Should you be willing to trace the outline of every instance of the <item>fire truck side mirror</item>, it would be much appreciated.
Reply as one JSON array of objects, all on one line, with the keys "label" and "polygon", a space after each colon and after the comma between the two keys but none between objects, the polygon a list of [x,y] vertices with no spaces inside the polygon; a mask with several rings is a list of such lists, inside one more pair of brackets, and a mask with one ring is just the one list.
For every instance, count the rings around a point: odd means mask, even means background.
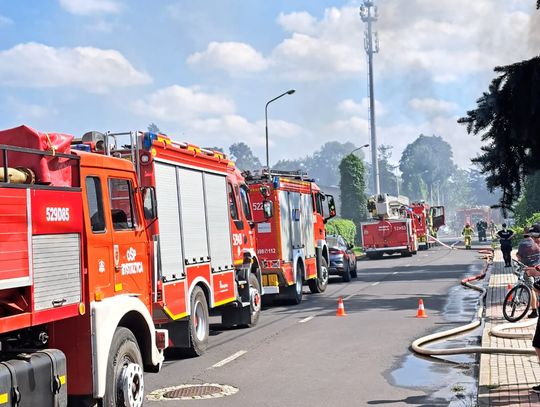
[{"label": "fire truck side mirror", "polygon": [[260,192],[263,197],[266,198],[270,197],[270,191],[268,187],[266,186],[261,186],[259,189]]},{"label": "fire truck side mirror", "polygon": [[325,221],[336,216],[337,212],[336,213],[336,208],[334,198],[332,195],[326,195],[329,216],[325,218]]},{"label": "fire truck side mirror", "polygon": [[146,220],[153,220],[157,218],[157,209],[155,191],[154,187],[143,187],[143,203],[144,215]]},{"label": "fire truck side mirror", "polygon": [[264,202],[263,200],[263,211],[265,219],[269,219],[272,218],[274,213],[273,202],[269,200],[265,200]]}]

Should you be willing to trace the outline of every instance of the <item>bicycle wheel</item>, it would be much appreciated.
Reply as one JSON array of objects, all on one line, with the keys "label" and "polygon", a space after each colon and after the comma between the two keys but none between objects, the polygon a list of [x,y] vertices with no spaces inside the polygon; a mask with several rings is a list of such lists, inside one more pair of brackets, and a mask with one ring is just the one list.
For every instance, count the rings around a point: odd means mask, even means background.
[{"label": "bicycle wheel", "polygon": [[516,322],[524,317],[530,308],[531,292],[530,288],[525,285],[521,284],[513,287],[506,295],[503,304],[503,317],[510,322]]}]

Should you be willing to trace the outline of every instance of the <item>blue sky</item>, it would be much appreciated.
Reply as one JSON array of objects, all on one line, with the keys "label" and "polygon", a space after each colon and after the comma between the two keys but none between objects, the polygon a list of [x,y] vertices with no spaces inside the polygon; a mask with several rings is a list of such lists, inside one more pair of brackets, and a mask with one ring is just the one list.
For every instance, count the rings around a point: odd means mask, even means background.
[{"label": "blue sky", "polygon": [[[358,145],[368,143],[366,65],[362,39],[364,27],[358,15],[359,1],[286,0],[158,0],[154,1],[102,0],[0,0],[0,129],[25,123],[43,131],[71,133],[78,136],[89,130],[112,131],[143,129],[152,121],[173,138],[203,145],[226,147],[241,140],[251,145],[256,154],[264,158],[264,103],[292,87],[298,92],[273,103],[268,111],[272,161],[306,156],[330,140],[350,141]],[[394,160],[419,133],[440,135],[452,145],[456,162],[464,168],[478,151],[481,140],[467,135],[455,120],[472,107],[493,76],[492,67],[536,56],[540,48],[540,21],[532,0],[436,0],[378,0],[380,18],[378,24],[381,52],[375,57],[376,76],[377,126],[380,143],[394,145]]]}]

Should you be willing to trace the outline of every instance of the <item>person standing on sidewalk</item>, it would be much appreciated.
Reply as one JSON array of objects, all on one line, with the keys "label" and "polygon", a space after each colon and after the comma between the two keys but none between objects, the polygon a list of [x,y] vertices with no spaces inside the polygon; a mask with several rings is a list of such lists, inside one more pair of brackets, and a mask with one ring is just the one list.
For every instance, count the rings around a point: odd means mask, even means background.
[{"label": "person standing on sidewalk", "polygon": [[[528,317],[529,318],[534,318],[538,317],[538,297],[536,285],[533,277],[539,276],[534,271],[534,267],[540,265],[540,224],[535,224],[524,231],[524,237],[520,243],[516,255],[519,261],[532,269],[527,269],[527,273],[533,280],[533,286],[535,287],[531,292],[531,306],[532,310]],[[540,335],[538,344],[540,345]]]},{"label": "person standing on sidewalk", "polygon": [[505,263],[505,267],[511,267],[511,260],[512,242],[512,238],[514,234],[514,230],[508,229],[506,223],[503,223],[501,230],[496,233],[499,238],[501,251],[502,251],[503,257]]},{"label": "person standing on sidewalk", "polygon": [[[540,363],[540,319],[539,317],[536,327],[535,332],[532,343]],[[536,224],[529,228],[524,235],[528,235],[530,239],[534,240],[537,245],[540,244],[540,224]],[[527,274],[532,277],[540,277],[540,264],[536,264],[534,267],[530,267],[526,269]],[[540,385],[531,387],[532,392],[540,394]],[[534,286],[535,288],[539,285],[535,282]]]}]

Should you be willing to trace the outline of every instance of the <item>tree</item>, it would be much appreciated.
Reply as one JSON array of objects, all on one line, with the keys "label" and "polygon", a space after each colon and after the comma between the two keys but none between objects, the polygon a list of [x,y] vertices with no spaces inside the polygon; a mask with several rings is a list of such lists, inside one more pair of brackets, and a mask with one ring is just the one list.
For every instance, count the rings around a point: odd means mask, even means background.
[{"label": "tree", "polygon": [[400,160],[399,167],[402,173],[403,182],[409,196],[412,200],[423,199],[429,197],[429,201],[433,203],[433,199],[434,187],[441,187],[450,175],[454,173],[456,167],[452,159],[453,153],[450,145],[438,136],[426,136],[421,134],[415,141],[406,147]]},{"label": "tree", "polygon": [[157,134],[161,132],[158,126],[153,122],[149,124],[147,128],[149,132]]},{"label": "tree", "polygon": [[479,170],[475,168],[471,168],[469,171],[469,179],[468,181],[471,192],[471,196],[470,200],[472,205],[484,206],[485,205],[492,206],[496,204],[500,198],[499,191],[490,192],[486,185],[486,178]]},{"label": "tree", "polygon": [[524,224],[526,220],[535,213],[540,212],[540,171],[536,171],[535,173],[527,177],[524,184],[524,192],[514,209],[516,220],[519,224]]},{"label": "tree", "polygon": [[325,143],[319,150],[314,153],[312,158],[308,157],[305,160],[305,164],[308,171],[309,175],[316,179],[319,184],[329,186],[338,185],[340,179],[338,169],[343,158],[357,147],[353,143],[349,142],[342,143],[337,141],[331,141]]},{"label": "tree", "polygon": [[349,154],[342,159],[339,166],[340,176],[341,217],[352,220],[355,224],[358,232],[360,229],[360,223],[367,218],[367,200],[365,192],[366,185],[364,177],[365,175],[365,168],[362,160],[353,154]]},{"label": "tree", "polygon": [[232,160],[236,162],[236,166],[242,171],[260,169],[262,166],[259,158],[254,155],[250,147],[246,143],[242,142],[238,142],[231,145],[229,149]]},{"label": "tree", "polygon": [[[387,193],[394,196],[398,196],[398,188],[399,178],[395,173],[397,166],[390,164],[389,159],[391,159],[393,146],[381,144],[378,148],[379,181],[380,187],[380,191],[383,193]],[[374,191],[373,184],[372,168],[369,166],[367,179],[368,179],[369,190]]]},{"label": "tree", "polygon": [[482,153],[472,161],[478,163],[483,174],[487,174],[486,180],[489,191],[494,191],[498,186],[503,191],[499,203],[505,213],[520,196],[526,176],[540,169],[540,163],[538,159],[540,152],[540,84],[540,56],[529,60],[502,67],[496,67],[495,72],[499,74],[491,83],[488,90],[477,101],[477,108],[467,112],[467,116],[460,118],[458,122],[466,125],[468,134],[480,135],[483,142]]}]

